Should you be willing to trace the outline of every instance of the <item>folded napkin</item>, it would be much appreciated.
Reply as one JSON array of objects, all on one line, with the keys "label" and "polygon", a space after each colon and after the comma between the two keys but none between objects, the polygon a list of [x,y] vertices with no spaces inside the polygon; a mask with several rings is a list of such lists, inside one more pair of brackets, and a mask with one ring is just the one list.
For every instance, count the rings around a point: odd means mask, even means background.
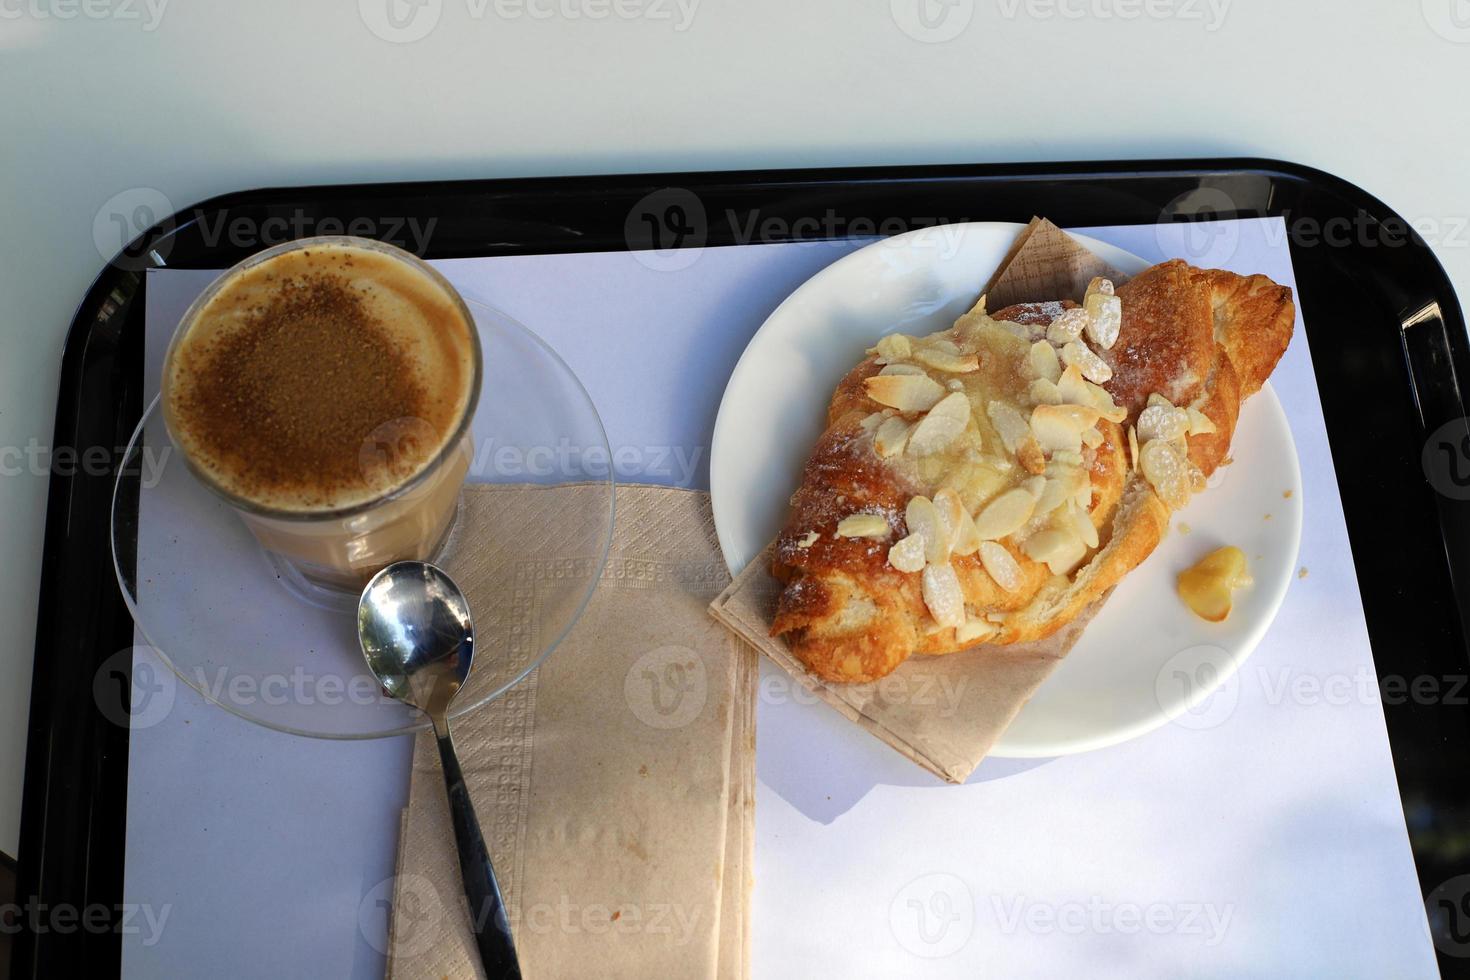
[{"label": "folded napkin", "polygon": [[[561,645],[537,670],[505,695],[453,723],[460,758],[502,889],[526,977],[745,977],[748,970],[748,906],[753,828],[755,658],[751,650],[709,619],[706,605],[729,581],[714,534],[707,494],[630,485],[616,490],[616,526],[611,554],[588,607]],[[428,734],[416,738],[410,796],[401,835],[388,972],[392,980],[480,976],[467,918],[436,747]],[[518,610],[525,622],[508,621],[506,636],[521,636],[535,627],[536,582],[578,572],[558,543],[580,540],[574,530],[549,521],[541,568],[517,570],[522,592],[513,603],[506,576],[476,556],[493,547],[495,529],[550,513],[575,514],[576,508],[547,508],[547,496],[575,490],[482,486],[467,487],[461,529],[447,567],[478,610]]]},{"label": "folded napkin", "polygon": [[[1075,643],[1105,597],[1067,627],[1042,642],[990,647],[950,655],[911,657],[881,681],[851,685],[829,684],[809,673],[783,641],[769,635],[780,587],[769,573],[773,544],[748,565],[710,607],[710,613],[839,712],[923,767],[950,782],[962,782],[977,767],[1029,699]],[[1124,277],[1048,220],[1032,218],[986,287],[987,308],[993,311],[1014,303],[1081,296],[1093,276],[1107,276],[1121,283]]]}]

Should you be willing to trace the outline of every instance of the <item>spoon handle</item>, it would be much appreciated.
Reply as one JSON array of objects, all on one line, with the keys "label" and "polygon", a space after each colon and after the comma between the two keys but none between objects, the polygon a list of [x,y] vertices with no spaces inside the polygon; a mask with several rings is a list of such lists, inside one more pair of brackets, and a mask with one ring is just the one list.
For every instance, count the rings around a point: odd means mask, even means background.
[{"label": "spoon handle", "polygon": [[469,907],[470,920],[485,973],[490,980],[520,980],[521,973],[501,894],[473,805],[447,727],[437,737],[456,841],[463,884]]}]

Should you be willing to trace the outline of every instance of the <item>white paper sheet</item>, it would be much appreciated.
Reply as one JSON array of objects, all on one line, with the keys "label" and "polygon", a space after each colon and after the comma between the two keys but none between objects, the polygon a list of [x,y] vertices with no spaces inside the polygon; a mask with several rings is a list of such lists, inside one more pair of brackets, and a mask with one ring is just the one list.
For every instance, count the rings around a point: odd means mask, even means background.
[{"label": "white paper sheet", "polygon": [[[1303,578],[1294,584],[1273,627],[1207,725],[1172,724],[1139,740],[1097,753],[1039,762],[988,760],[964,787],[944,786],[822,706],[808,703],[767,667],[760,686],[753,976],[1435,976],[1435,969],[1397,789],[1306,339],[1301,327],[1272,382],[1290,417],[1304,475]],[[171,706],[133,734],[130,752],[126,899],[168,918],[123,939],[126,976],[381,976],[382,958],[372,921],[390,876],[409,767],[409,741],[333,744],[273,733],[231,716],[176,684]],[[514,315],[551,342],[583,380],[602,412],[622,480],[706,487],[709,437],[725,378],[763,317],[808,276],[857,246],[846,243],[706,249],[683,271],[656,271],[626,252],[444,261],[438,265],[458,287]],[[1293,283],[1283,226],[1275,220],[1219,223],[1206,238],[1184,226],[1078,229],[1154,260],[1174,255]],[[163,270],[149,274],[149,366],[154,373],[173,322],[211,275]]]}]

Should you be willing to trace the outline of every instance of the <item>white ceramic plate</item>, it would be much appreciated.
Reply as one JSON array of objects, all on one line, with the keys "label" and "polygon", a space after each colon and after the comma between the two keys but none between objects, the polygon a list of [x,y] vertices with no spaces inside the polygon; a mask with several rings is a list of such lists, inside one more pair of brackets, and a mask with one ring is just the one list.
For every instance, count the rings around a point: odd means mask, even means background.
[{"label": "white ceramic plate", "polygon": [[[1096,749],[1135,737],[1173,720],[1184,725],[1206,724],[1233,699],[1235,687],[1227,681],[1264,635],[1294,574],[1301,529],[1301,482],[1292,436],[1279,402],[1269,386],[1244,405],[1232,449],[1233,463],[1216,474],[1209,489],[1175,517],[1174,530],[1147,561],[1121,584],[1054,675],[1023,709],[991,754],[1006,757],[1047,757]],[[808,453],[821,432],[832,389],[880,336],[896,331],[919,335],[946,328],[972,304],[1024,226],[1008,223],[972,223],[920,230],[872,244],[819,272],[787,298],[753,337],[730,378],[715,424],[711,461],[712,503],[718,538],[732,575],[742,569],[778,533]],[[1186,610],[1175,594],[1175,576],[1209,550],[1230,543],[1246,551],[1255,585],[1237,594],[1236,609],[1224,624],[1207,624]],[[1130,275],[1147,267],[1142,259],[1102,242],[1075,236],[1103,259]]]}]

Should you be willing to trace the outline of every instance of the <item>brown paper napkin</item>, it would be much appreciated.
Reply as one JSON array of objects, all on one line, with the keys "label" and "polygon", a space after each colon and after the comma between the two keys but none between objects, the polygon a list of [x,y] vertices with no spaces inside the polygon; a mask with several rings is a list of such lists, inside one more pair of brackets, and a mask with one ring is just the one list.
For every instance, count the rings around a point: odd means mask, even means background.
[{"label": "brown paper napkin", "polygon": [[[1029,699],[1074,644],[1102,601],[1058,633],[1044,641],[938,656],[913,656],[882,681],[859,685],[830,685],[808,673],[783,640],[768,635],[780,586],[769,573],[772,546],[760,554],[710,606],[711,613],[834,708],[913,761],[950,782],[963,782],[983,759]],[[1119,283],[1126,278],[1049,221],[1035,217],[1019,237],[986,288],[987,308],[995,311],[1013,303],[1071,298],[1080,299],[1093,276],[1104,275]]]},{"label": "brown paper napkin", "polygon": [[[454,723],[459,754],[498,875],[526,977],[745,977],[748,967],[748,904],[753,826],[753,654],[707,616],[706,606],[728,581],[713,530],[707,495],[663,488],[619,487],[613,549],[592,600],[566,640],[532,675],[501,698]],[[478,976],[434,742],[418,736],[396,884],[389,971],[394,980]],[[474,557],[500,526],[546,514],[545,496],[570,490],[476,486],[466,490],[462,534],[448,565],[478,611],[511,606],[504,579]],[[570,572],[557,542],[577,538],[554,522],[547,524],[544,567],[531,581]]]}]

